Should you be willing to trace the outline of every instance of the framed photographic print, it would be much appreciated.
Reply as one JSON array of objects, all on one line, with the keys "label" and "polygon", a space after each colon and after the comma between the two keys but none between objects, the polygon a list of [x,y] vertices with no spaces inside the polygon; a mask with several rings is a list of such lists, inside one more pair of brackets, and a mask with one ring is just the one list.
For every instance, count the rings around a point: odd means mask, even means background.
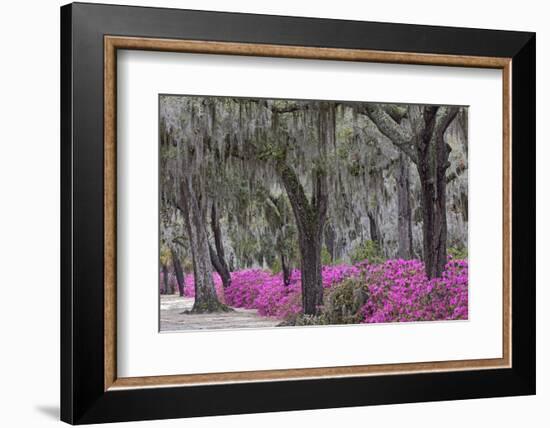
[{"label": "framed photographic print", "polygon": [[75,424],[535,394],[535,35],[531,33],[75,3],[61,8],[62,193],[61,394],[62,420]]}]

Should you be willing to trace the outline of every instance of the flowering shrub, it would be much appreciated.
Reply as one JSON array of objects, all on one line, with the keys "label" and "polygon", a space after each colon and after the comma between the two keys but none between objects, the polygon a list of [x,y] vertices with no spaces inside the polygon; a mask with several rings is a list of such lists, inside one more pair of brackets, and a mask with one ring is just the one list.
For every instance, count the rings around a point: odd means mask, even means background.
[{"label": "flowering shrub", "polygon": [[324,292],[324,303],[320,321],[326,324],[354,324],[362,322],[363,316],[361,310],[368,297],[368,285],[362,277],[349,277]]},{"label": "flowering shrub", "polygon": [[[257,309],[260,315],[286,319],[302,312],[301,291],[301,274],[299,270],[293,270],[288,287],[284,285],[282,273],[272,274],[267,270],[251,269],[232,273],[232,285],[225,290],[226,302],[231,306]],[[322,266],[322,280],[324,289],[330,288],[347,278],[359,276],[361,270],[355,266],[342,264],[334,266]]]},{"label": "flowering shrub", "polygon": [[363,322],[368,323],[418,321],[461,319],[468,319],[468,268],[467,261],[449,259],[441,278],[427,279],[422,262],[415,260],[391,260],[379,265],[364,265],[365,280],[368,285],[369,296],[366,303],[362,308]]},{"label": "flowering shrub", "polygon": [[257,269],[250,269],[232,273],[232,279],[231,284],[225,291],[227,304],[231,306],[252,309],[258,309],[259,314],[265,316],[271,316],[279,318],[285,318],[291,314],[296,313],[301,311],[301,294],[300,271],[294,270],[291,275],[291,283],[287,286],[284,285],[282,274],[271,274],[269,271]]},{"label": "flowering shrub", "polygon": [[[358,277],[361,271],[358,266],[342,264],[341,265],[329,266],[322,266],[322,279],[324,288],[329,288],[336,284],[340,283],[345,279],[351,277]],[[299,276],[299,270],[298,273]]]},{"label": "flowering shrub", "polygon": [[[441,278],[427,279],[422,261],[393,259],[380,264],[372,264],[365,260],[354,265],[322,266],[322,280],[325,291],[325,304],[321,311],[321,322],[333,323],[344,315],[346,319],[353,319],[368,323],[468,319],[468,265],[466,260],[449,259]],[[221,301],[230,306],[258,310],[259,315],[286,320],[298,315],[302,312],[301,291],[301,275],[299,269],[292,272],[289,286],[284,285],[282,274],[260,269],[247,269],[231,273],[231,285],[225,289],[218,274],[214,272],[214,282]],[[351,307],[358,312],[342,314],[334,312],[343,310],[339,300],[350,296],[355,299]],[[185,296],[194,297],[194,275],[185,275]],[[354,289],[362,290],[362,302],[357,309],[357,296],[352,294]]]}]

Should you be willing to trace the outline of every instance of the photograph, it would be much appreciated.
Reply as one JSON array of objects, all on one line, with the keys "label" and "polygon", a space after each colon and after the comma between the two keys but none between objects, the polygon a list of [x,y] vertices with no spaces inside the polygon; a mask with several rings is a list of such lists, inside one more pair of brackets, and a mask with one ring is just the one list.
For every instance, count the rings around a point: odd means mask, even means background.
[{"label": "photograph", "polygon": [[1,256],[2,382],[4,397],[0,425],[9,428],[59,428],[65,426],[137,428],[336,428],[340,427],[473,428],[486,421],[499,428],[549,427],[550,379],[550,270],[544,266],[550,255],[550,127],[544,124],[550,114],[550,17],[543,1],[501,2],[460,1],[445,7],[435,0],[378,2],[344,1],[333,2],[218,0],[29,0],[2,4],[2,125],[0,129]]},{"label": "photograph", "polygon": [[369,329],[368,324],[468,320],[468,106],[357,101],[260,98],[175,94],[158,94],[159,193],[159,284],[159,316],[160,332],[357,324]]}]

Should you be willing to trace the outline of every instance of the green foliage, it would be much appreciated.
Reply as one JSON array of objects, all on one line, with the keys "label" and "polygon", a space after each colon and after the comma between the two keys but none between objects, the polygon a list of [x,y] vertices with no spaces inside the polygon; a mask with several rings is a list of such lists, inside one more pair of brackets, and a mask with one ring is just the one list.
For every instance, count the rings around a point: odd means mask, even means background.
[{"label": "green foliage", "polygon": [[468,248],[450,247],[448,249],[448,254],[454,259],[462,260],[468,258]]},{"label": "green foliage", "polygon": [[274,144],[267,142],[269,143],[264,143],[263,147],[258,151],[258,159],[265,161],[271,160],[278,161],[283,161],[286,157],[286,151],[285,147],[284,147],[279,144]]},{"label": "green foliage", "polygon": [[256,197],[258,200],[258,206],[263,208],[265,222],[267,227],[263,229],[260,239],[262,243],[261,248],[264,259],[273,273],[279,273],[282,269],[281,255],[282,255],[290,266],[297,265],[299,252],[296,239],[297,231],[293,218],[292,210],[286,194],[282,193],[271,193],[264,187],[260,187],[256,193]]},{"label": "green foliage", "polygon": [[[370,198],[369,206],[373,209],[377,207],[378,207],[379,203],[375,192],[372,192]],[[369,172],[370,175],[374,175],[374,173],[372,169]]]},{"label": "green foliage", "polygon": [[293,325],[296,326],[302,326],[323,325],[327,325],[327,323],[325,319],[322,315],[320,317],[319,315],[315,316],[315,315],[300,314],[295,317]]},{"label": "green foliage", "polygon": [[349,164],[349,173],[354,177],[359,177],[362,173],[364,169],[364,167],[359,161],[355,160]]},{"label": "green foliage", "polygon": [[255,262],[255,255],[261,253],[260,247],[258,241],[255,237],[248,233],[243,233],[239,234],[235,229],[230,235],[234,248],[235,253],[238,259],[243,266],[239,265],[238,268],[250,266]]},{"label": "green foliage", "polygon": [[325,289],[324,303],[320,313],[316,315],[306,315],[302,313],[294,314],[289,317],[279,325],[286,326],[300,326],[323,325],[348,324],[356,324],[361,322],[363,316],[360,309],[365,305],[369,297],[368,286],[363,278],[348,278],[329,289]]},{"label": "green foliage", "polygon": [[192,273],[193,271],[193,267],[192,258],[190,257],[186,257],[183,259],[182,266],[182,270],[186,273]]},{"label": "green foliage", "polygon": [[282,270],[282,266],[280,258],[275,258],[275,259],[271,265],[270,264],[270,269],[273,274],[277,274],[281,272]]},{"label": "green foliage", "polygon": [[171,262],[172,258],[171,253],[169,247],[165,245],[161,245],[160,252],[160,264],[168,266]]},{"label": "green foliage", "polygon": [[325,265],[329,265],[332,263],[332,259],[330,254],[326,246],[323,246],[321,252],[321,262],[323,266]]},{"label": "green foliage", "polygon": [[[345,260],[341,258],[337,258],[333,260],[326,246],[323,246],[321,252],[321,262],[322,266],[335,266],[340,265],[346,263],[346,261]],[[293,254],[297,254],[296,255],[295,259],[296,263],[299,263],[299,254],[297,244]]]},{"label": "green foliage", "polygon": [[363,242],[359,245],[351,252],[350,256],[352,263],[357,263],[364,260],[367,260],[371,263],[381,263],[385,261],[383,254],[377,242],[370,240],[368,240]]},{"label": "green foliage", "polygon": [[197,305],[196,302],[193,307],[190,311],[186,311],[185,313],[203,313],[226,312],[234,312],[235,310],[229,306],[226,305],[215,300],[210,300],[212,301],[207,301]]},{"label": "green foliage", "polygon": [[368,296],[368,288],[366,282],[361,278],[349,278],[337,285],[325,291],[324,304],[322,312],[323,321],[327,324],[354,324],[361,321],[361,308],[366,303]]},{"label": "green foliage", "polygon": [[322,314],[316,315],[309,315],[301,313],[293,314],[289,316],[277,326],[306,326],[323,325],[327,325],[326,318]]},{"label": "green foliage", "polygon": [[350,124],[346,125],[343,120],[338,121],[337,127],[337,131],[336,136],[339,141],[343,143],[338,147],[343,151],[338,152],[343,160],[347,155],[351,145],[353,144],[352,139],[354,134],[353,132],[353,128]]}]

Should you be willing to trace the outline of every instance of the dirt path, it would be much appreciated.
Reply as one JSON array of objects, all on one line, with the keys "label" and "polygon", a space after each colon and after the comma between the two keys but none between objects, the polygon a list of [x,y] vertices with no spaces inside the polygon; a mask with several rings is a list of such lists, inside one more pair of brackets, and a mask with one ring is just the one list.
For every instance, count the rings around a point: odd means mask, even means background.
[{"label": "dirt path", "polygon": [[203,330],[218,329],[230,329],[275,327],[281,321],[274,319],[263,317],[257,314],[257,310],[251,309],[234,308],[234,312],[207,314],[186,314],[182,312],[192,309],[194,298],[180,297],[177,295],[161,295],[161,311],[160,315],[161,319],[161,331]]}]

